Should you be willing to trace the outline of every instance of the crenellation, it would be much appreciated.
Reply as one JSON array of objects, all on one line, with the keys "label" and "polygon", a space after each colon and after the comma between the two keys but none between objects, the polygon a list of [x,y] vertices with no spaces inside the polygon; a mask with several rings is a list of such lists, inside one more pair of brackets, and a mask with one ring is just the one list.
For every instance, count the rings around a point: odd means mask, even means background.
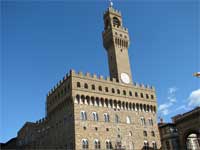
[{"label": "crenellation", "polygon": [[70,69],[70,76],[76,75],[76,73],[74,69]]},{"label": "crenellation", "polygon": [[88,71],[85,75],[86,77],[90,78],[91,76],[89,72]]},{"label": "crenellation", "polygon": [[83,72],[81,71],[79,71],[78,74],[80,76],[84,76]]},{"label": "crenellation", "polygon": [[153,86],[152,86],[149,88],[155,91],[155,87]]},{"label": "crenellation", "polygon": [[104,78],[101,74],[99,77],[100,80],[104,80]]},{"label": "crenellation", "polygon": [[93,74],[92,78],[97,79],[97,75],[95,74]]},{"label": "crenellation", "polygon": [[145,84],[145,88],[150,89],[150,86],[147,84],[146,86]]},{"label": "crenellation", "polygon": [[143,83],[139,84],[140,87],[144,89],[145,87]]}]

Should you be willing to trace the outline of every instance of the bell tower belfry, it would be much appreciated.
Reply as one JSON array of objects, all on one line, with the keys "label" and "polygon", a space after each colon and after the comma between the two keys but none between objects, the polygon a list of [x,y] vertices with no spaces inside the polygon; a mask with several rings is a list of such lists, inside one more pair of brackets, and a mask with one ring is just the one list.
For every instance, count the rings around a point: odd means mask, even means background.
[{"label": "bell tower belfry", "polygon": [[120,82],[126,84],[131,84],[132,82],[132,77],[129,60],[128,49],[130,42],[129,38],[128,29],[124,27],[123,28],[121,12],[118,11],[113,8],[112,3],[111,4],[108,9],[104,14],[104,30],[102,34],[103,38],[103,44],[105,49],[107,50],[109,67],[110,76],[111,78],[115,78]]}]

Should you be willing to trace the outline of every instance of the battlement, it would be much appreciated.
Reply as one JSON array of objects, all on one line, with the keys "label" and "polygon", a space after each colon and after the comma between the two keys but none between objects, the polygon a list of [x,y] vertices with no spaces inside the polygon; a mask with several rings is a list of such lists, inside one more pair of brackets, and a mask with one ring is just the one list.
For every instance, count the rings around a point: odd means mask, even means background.
[{"label": "battlement", "polygon": [[38,125],[41,125],[47,122],[47,118],[45,117],[41,119],[40,119],[35,122],[37,126]]},{"label": "battlement", "polygon": [[142,83],[140,83],[134,82],[134,83],[130,85],[131,84],[124,84],[120,83],[114,78],[110,78],[109,76],[105,77],[102,75],[92,74],[88,72],[84,73],[80,71],[76,72],[75,70],[71,69],[70,72],[65,75],[62,79],[63,80],[61,80],[48,92],[47,96],[49,96],[53,93],[54,93],[55,90],[62,85],[64,81],[68,80],[70,77],[75,76],[77,77],[89,79],[103,82],[115,84],[118,84],[130,87],[138,88],[146,90],[150,90],[155,91],[155,87],[150,85],[146,85]]},{"label": "battlement", "polygon": [[63,82],[69,79],[70,78],[70,74],[67,73],[62,79],[63,80],[61,80],[48,92],[47,97],[53,93],[59,86],[63,84]]},{"label": "battlement", "polygon": [[[87,79],[97,80],[105,82],[109,82],[115,84],[122,84],[120,83],[114,78],[111,79],[109,76],[105,77],[101,75],[92,74],[91,76],[91,74],[87,72],[88,73],[78,72],[74,71],[76,70],[70,70],[70,74],[71,76],[75,76],[83,78],[89,78]],[[138,88],[146,89],[149,90],[153,90],[154,92],[155,88],[154,86],[146,85],[142,83],[137,83],[135,82],[131,85],[124,85],[127,86],[132,86]]]},{"label": "battlement", "polygon": [[108,7],[108,9],[104,12],[104,16],[108,11],[119,15],[120,17],[121,15],[121,11],[118,10],[113,8],[114,7]]}]

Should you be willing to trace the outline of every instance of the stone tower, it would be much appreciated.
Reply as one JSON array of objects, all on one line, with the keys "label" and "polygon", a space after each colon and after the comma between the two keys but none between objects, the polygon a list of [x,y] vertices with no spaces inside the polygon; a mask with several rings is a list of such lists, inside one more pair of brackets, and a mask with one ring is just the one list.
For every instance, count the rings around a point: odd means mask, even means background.
[{"label": "stone tower", "polygon": [[121,83],[130,84],[132,83],[132,77],[129,60],[128,49],[130,43],[129,36],[127,28],[123,27],[122,21],[122,17],[120,12],[114,9],[111,5],[108,9],[104,14],[104,30],[102,34],[103,38],[103,43],[104,47],[107,51],[108,57],[109,67],[110,77],[115,79]]}]

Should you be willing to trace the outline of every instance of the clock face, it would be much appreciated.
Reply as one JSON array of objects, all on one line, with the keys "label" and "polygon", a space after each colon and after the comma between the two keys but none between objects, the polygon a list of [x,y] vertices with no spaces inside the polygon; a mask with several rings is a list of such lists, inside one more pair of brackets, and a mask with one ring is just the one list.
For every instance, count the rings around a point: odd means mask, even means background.
[{"label": "clock face", "polygon": [[130,83],[130,79],[128,74],[124,73],[121,73],[121,78],[122,82],[127,84]]}]

